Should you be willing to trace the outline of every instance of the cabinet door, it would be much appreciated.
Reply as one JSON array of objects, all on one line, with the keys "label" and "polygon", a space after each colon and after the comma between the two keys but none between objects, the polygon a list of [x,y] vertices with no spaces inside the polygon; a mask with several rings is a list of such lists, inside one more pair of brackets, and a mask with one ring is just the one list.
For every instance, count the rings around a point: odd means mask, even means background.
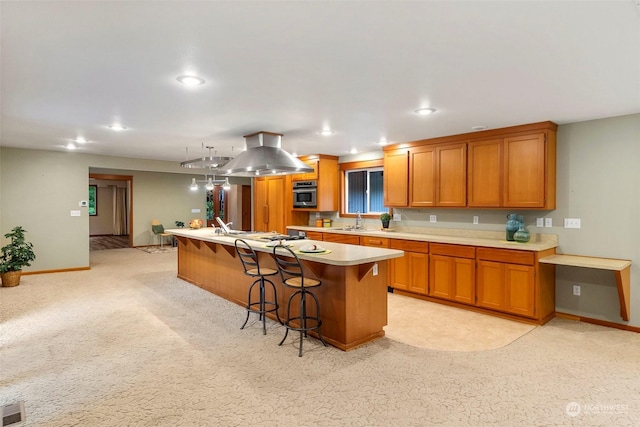
[{"label": "cabinet door", "polygon": [[285,201],[285,176],[278,176],[280,177],[267,178],[267,191],[268,213],[267,223],[268,227],[265,231],[276,231],[282,234],[286,233],[285,215],[284,211]]},{"label": "cabinet door", "polygon": [[451,290],[454,279],[453,274],[453,262],[454,258],[446,256],[432,254],[430,258],[429,291],[430,296],[448,299],[451,299],[452,292]]},{"label": "cabinet door", "polygon": [[265,178],[256,178],[254,181],[254,200],[255,198],[254,207],[254,230],[261,231],[266,231],[268,228],[268,214],[267,187],[267,183]]},{"label": "cabinet door", "polygon": [[513,137],[504,138],[504,161],[503,202],[505,207],[536,208],[545,207],[545,178],[546,174],[545,165],[545,133]]},{"label": "cabinet door", "polygon": [[314,170],[308,173],[294,174],[292,176],[292,180],[294,181],[317,180],[319,175],[318,169],[319,161],[318,157],[303,157],[299,159]]},{"label": "cabinet door", "polygon": [[322,241],[323,239],[323,233],[321,232],[311,231],[307,231],[306,234],[307,239],[316,240]]},{"label": "cabinet door", "polygon": [[481,307],[497,310],[504,310],[505,306],[505,283],[504,264],[495,262],[478,260],[477,279],[477,305]]},{"label": "cabinet door", "polygon": [[395,289],[404,290],[409,290],[411,278],[411,266],[410,268],[411,261],[406,252],[403,257],[393,259],[389,260],[390,268],[390,286]]},{"label": "cabinet door", "polygon": [[428,280],[429,276],[428,271],[428,255],[421,253],[406,252],[403,258],[407,258],[409,261],[409,265],[410,277],[408,282],[409,286],[408,290],[412,292],[424,295],[427,295],[428,291]]},{"label": "cabinet door", "polygon": [[384,152],[384,174],[383,178],[384,194],[384,206],[404,207],[408,206],[408,172],[409,168],[408,151],[405,149]]},{"label": "cabinet door", "polygon": [[360,245],[360,240],[359,236],[355,235],[350,235],[335,233],[323,233],[323,240],[326,241],[340,243],[351,244],[356,245]]},{"label": "cabinet door", "polygon": [[505,311],[515,314],[524,316],[533,317],[535,313],[534,307],[535,305],[535,291],[534,268],[529,266],[525,266],[512,264],[505,264]]},{"label": "cabinet door", "polygon": [[436,206],[466,206],[466,186],[467,182],[466,175],[466,143],[437,147],[436,152]]},{"label": "cabinet door", "polygon": [[416,207],[435,206],[435,171],[436,149],[432,146],[411,149],[409,156],[409,200],[410,206]]},{"label": "cabinet door", "polygon": [[454,258],[453,263],[454,275],[453,279],[452,299],[458,302],[469,304],[475,304],[475,260],[459,258]]},{"label": "cabinet door", "polygon": [[467,206],[474,207],[500,207],[502,202],[502,150],[503,138],[490,140],[473,142],[468,143],[468,163],[467,170],[468,176],[467,187],[468,195]]}]

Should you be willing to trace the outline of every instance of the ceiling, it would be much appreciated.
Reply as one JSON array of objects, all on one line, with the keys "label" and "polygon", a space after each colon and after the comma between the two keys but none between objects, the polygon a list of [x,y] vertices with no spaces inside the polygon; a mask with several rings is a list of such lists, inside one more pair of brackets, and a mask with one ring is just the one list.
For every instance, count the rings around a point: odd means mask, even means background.
[{"label": "ceiling", "polygon": [[[176,161],[200,156],[202,146],[212,146],[217,156],[235,156],[244,146],[243,135],[260,131],[283,133],[283,148],[299,155],[320,153],[344,156],[353,148],[361,152],[377,151],[382,138],[393,143],[468,132],[475,126],[494,128],[548,120],[561,124],[640,112],[640,8],[634,0],[610,1],[522,1],[500,2],[474,1],[323,1],[95,2],[91,1],[1,2],[1,109],[0,145],[7,147],[60,150],[79,135],[89,140],[75,150],[84,153]],[[207,82],[195,88],[187,88],[175,78],[194,72]],[[417,116],[414,111],[422,106],[438,109],[430,116]],[[108,127],[117,121],[128,129],[117,133]],[[335,132],[329,137],[317,133],[326,126]]]}]

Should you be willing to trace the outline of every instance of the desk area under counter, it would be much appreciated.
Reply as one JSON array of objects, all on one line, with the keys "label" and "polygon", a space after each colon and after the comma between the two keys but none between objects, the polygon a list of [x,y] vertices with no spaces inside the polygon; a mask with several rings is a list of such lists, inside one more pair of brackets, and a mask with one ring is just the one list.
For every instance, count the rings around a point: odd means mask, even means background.
[{"label": "desk area under counter", "polygon": [[[384,335],[384,327],[387,323],[387,285],[386,280],[389,260],[404,256],[403,251],[399,250],[309,240],[291,241],[294,250],[302,262],[306,274],[321,280],[323,285],[313,290],[320,302],[323,336],[328,343],[342,350],[350,350]],[[234,244],[236,238],[243,238],[242,234],[235,236],[216,235],[211,227],[197,230],[176,229],[166,230],[178,240],[178,277],[186,281],[242,306],[246,305],[248,288],[252,281],[243,271],[240,260],[236,256]],[[244,239],[256,251],[261,266],[277,269],[272,254],[273,248],[267,247],[266,243]],[[280,317],[285,318],[286,303],[293,290],[282,286],[279,276],[272,276],[277,289]],[[300,253],[295,249],[308,243],[320,245],[329,251],[322,254]]]}]

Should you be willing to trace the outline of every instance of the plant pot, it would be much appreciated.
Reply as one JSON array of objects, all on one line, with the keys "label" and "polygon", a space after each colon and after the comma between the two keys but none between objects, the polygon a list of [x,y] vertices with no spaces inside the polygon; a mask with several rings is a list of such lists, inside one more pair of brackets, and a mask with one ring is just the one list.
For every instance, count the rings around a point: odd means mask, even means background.
[{"label": "plant pot", "polygon": [[382,227],[385,228],[389,228],[389,226],[390,220],[386,220],[388,221],[381,221],[382,223]]},{"label": "plant pot", "polygon": [[10,271],[5,273],[1,273],[0,275],[2,282],[2,286],[5,287],[13,287],[19,285],[22,270],[18,270],[16,271]]}]

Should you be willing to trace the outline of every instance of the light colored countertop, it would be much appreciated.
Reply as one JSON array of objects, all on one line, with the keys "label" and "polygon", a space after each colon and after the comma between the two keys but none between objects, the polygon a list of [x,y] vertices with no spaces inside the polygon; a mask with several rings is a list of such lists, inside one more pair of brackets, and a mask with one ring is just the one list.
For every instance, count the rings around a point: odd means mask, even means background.
[{"label": "light colored countertop", "polygon": [[532,233],[532,238],[530,242],[524,243],[506,241],[504,237],[505,232],[480,231],[457,229],[416,229],[392,231],[368,230],[341,230],[337,227],[326,228],[306,226],[287,226],[288,229],[352,235],[382,237],[392,239],[403,239],[439,243],[443,243],[518,250],[522,250],[538,252],[554,248],[558,246],[557,236],[550,234],[538,234]]},{"label": "light colored countertop", "polygon": [[[342,266],[348,266],[359,265],[379,261],[402,257],[405,253],[400,250],[388,249],[346,244],[318,241],[306,239],[286,242],[293,245],[292,248],[298,257],[303,260],[307,260],[326,264]],[[170,229],[165,231],[169,233],[178,236],[232,246],[237,238],[242,238],[242,235],[234,236],[216,235],[213,228],[202,228],[197,230],[187,229]],[[330,252],[321,254],[307,253],[300,253],[298,250],[302,245],[313,244],[326,249]],[[261,242],[244,239],[255,251],[272,252],[273,248],[267,246],[266,242]]]}]

